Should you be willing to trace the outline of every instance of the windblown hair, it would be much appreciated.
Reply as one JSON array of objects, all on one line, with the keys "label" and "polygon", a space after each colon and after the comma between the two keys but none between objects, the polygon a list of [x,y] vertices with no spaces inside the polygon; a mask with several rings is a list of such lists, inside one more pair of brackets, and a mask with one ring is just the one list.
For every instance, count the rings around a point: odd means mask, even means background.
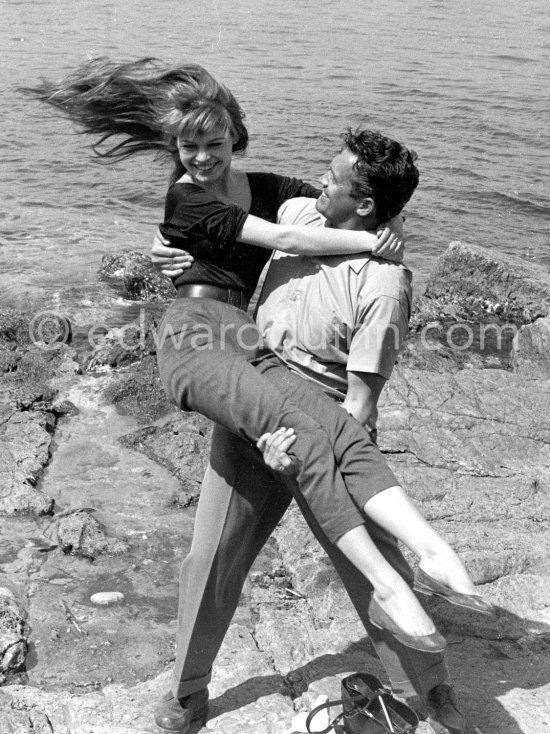
[{"label": "windblown hair", "polygon": [[[244,123],[244,114],[233,94],[200,65],[194,63],[171,68],[156,58],[144,58],[133,62],[117,63],[105,58],[97,58],[83,64],[61,81],[50,81],[43,78],[37,87],[23,88],[22,92],[61,110],[79,127],[81,132],[100,137],[92,147],[94,153],[105,163],[119,161],[138,153],[151,151],[170,155],[179,169],[183,172],[177,149],[177,139],[182,134],[192,135],[208,133],[214,130],[230,130],[234,137],[233,152],[244,152],[248,144],[248,133]],[[112,138],[124,138],[114,144]]]},{"label": "windblown hair", "polygon": [[419,173],[415,163],[417,156],[415,152],[376,131],[358,129],[354,131],[350,128],[342,136],[345,146],[358,157],[354,165],[356,176],[352,189],[352,195],[358,199],[370,197],[374,200],[378,222],[383,222],[398,214],[409,200],[417,187],[419,179]]}]

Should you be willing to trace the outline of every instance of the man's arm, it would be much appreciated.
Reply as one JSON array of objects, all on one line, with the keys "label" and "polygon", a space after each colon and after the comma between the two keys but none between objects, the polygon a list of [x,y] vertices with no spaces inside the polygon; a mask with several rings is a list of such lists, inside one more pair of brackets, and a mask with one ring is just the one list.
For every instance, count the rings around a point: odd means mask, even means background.
[{"label": "man's arm", "polygon": [[342,406],[345,409],[352,415],[371,433],[371,437],[376,440],[377,405],[379,397],[386,382],[386,378],[378,374],[366,372],[354,372],[348,371],[348,388],[346,396]]}]

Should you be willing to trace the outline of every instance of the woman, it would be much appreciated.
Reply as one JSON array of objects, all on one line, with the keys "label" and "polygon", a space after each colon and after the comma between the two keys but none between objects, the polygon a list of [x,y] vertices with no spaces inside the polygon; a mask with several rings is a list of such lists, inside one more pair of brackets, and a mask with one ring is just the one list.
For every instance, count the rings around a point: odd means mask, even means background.
[{"label": "woman", "polygon": [[[64,111],[87,132],[103,136],[93,150],[106,160],[117,160],[147,149],[170,153],[176,165],[167,197],[161,232],[177,247],[189,251],[196,260],[176,281],[178,296],[164,317],[159,330],[159,370],[167,392],[180,409],[198,411],[255,444],[264,435],[285,427],[294,429],[296,438],[289,451],[296,463],[296,477],[300,492],[328,536],[368,578],[375,590],[369,611],[372,623],[390,630],[404,644],[425,651],[441,651],[446,644],[404,580],[387,564],[367,534],[359,508],[381,526],[398,537],[419,556],[422,573],[437,587],[459,596],[466,605],[484,612],[490,609],[478,596],[462,562],[411,504],[378,451],[359,424],[327,399],[326,420],[323,425],[288,401],[268,381],[255,326],[244,310],[272,249],[305,255],[340,254],[369,251],[381,246],[374,234],[326,229],[274,225],[277,209],[284,199],[318,193],[298,180],[267,174],[249,174],[233,168],[233,153],[245,150],[248,138],[240,107],[231,92],[198,65],[170,69],[148,59],[128,64],[115,64],[100,59],[84,65],[60,84],[45,82],[30,92]],[[378,255],[395,253],[398,237],[385,231],[386,245],[376,251]],[[125,135],[122,141],[104,151],[99,147],[115,135]]]}]

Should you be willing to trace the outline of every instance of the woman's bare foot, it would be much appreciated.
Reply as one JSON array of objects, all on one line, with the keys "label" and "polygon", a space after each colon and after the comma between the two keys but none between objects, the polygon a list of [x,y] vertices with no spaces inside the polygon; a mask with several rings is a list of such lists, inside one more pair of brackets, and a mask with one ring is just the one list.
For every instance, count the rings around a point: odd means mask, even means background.
[{"label": "woman's bare foot", "polygon": [[368,609],[369,619],[374,626],[388,631],[402,644],[408,647],[428,653],[440,653],[444,651],[446,646],[445,640],[436,629],[432,621],[421,606],[417,599],[400,576],[399,581],[391,591],[380,589],[375,590]]},{"label": "woman's bare foot", "polygon": [[443,551],[426,553],[421,556],[419,562],[419,568],[426,574],[440,583],[444,584],[457,593],[469,595],[475,595],[478,593],[468,572],[462,561],[456,553],[450,549],[445,548]]},{"label": "woman's bare foot", "polygon": [[437,631],[433,622],[420,603],[411,589],[399,575],[397,582],[390,588],[381,588],[373,590],[373,598],[382,610],[395,624],[401,630],[408,635],[416,637],[422,637],[430,635]]}]

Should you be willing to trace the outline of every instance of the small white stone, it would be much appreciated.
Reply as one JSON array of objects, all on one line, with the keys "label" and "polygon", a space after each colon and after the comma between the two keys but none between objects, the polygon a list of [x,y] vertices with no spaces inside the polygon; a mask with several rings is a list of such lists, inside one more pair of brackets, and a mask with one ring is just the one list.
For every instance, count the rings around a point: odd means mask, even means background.
[{"label": "small white stone", "polygon": [[[327,729],[330,724],[329,709],[323,709],[315,716],[310,725],[310,729],[311,733],[324,731],[330,734],[334,734],[334,728]],[[291,728],[287,732],[287,734],[301,734],[308,731],[306,724],[308,716],[308,712],[299,712],[292,720]],[[321,695],[312,703],[311,710],[327,702],[329,698],[325,695]]]},{"label": "small white stone", "polygon": [[113,604],[121,602],[124,598],[124,595],[120,592],[99,592],[94,594],[90,597],[90,601],[94,604],[104,606]]}]

